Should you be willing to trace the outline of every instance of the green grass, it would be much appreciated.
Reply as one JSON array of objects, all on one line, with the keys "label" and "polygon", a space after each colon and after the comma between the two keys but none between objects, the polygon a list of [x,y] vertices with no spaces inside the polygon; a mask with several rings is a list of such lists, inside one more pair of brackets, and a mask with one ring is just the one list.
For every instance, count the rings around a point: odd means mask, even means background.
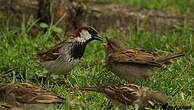
[{"label": "green grass", "polygon": [[[59,83],[64,80],[59,76],[52,76],[53,80],[50,86],[41,82],[37,77],[46,76],[47,71],[38,63],[28,61],[28,59],[35,57],[36,54],[40,52],[45,51],[61,41],[56,41],[52,35],[52,30],[50,30],[45,33],[40,33],[35,37],[30,37],[29,31],[35,22],[29,20],[28,25],[22,25],[21,28],[12,29],[8,29],[5,27],[3,32],[0,32],[0,77],[6,80],[0,80],[0,84],[15,82],[33,82],[46,88],[62,96],[67,99],[65,104],[58,107],[52,108],[46,108],[49,110],[57,109],[86,110],[106,110],[110,106],[109,102],[103,95],[96,93],[82,93],[78,91],[72,92]],[[172,64],[167,66],[160,69],[147,81],[137,81],[136,84],[141,84],[156,90],[160,91],[168,96],[168,103],[171,105],[190,105],[194,106],[193,101],[194,103],[194,81],[194,35],[192,30],[193,28],[186,24],[185,26],[173,31],[165,33],[151,33],[147,31],[143,31],[136,33],[129,29],[127,35],[123,36],[118,31],[112,30],[102,35],[104,36],[115,37],[123,41],[127,45],[132,48],[133,47],[143,48],[147,50],[155,51],[164,55],[176,53],[184,51],[187,54],[183,57],[172,60]],[[100,46],[100,42],[92,41],[87,47],[83,57],[80,64],[73,69],[68,77],[71,83],[76,87],[93,86],[97,86],[106,85],[125,82],[110,72],[106,72],[104,61],[104,48]],[[165,9],[172,9],[184,11],[188,5],[191,9],[191,0],[187,2],[184,0],[170,0],[172,1],[162,0],[158,2],[160,3],[156,3],[156,0],[150,0],[154,2],[143,1],[139,0],[123,0],[131,4],[152,8]],[[77,105],[72,107],[69,103],[72,101],[80,101],[85,103],[89,106],[84,107]],[[60,38],[65,40],[65,35]],[[173,5],[173,1],[177,1],[177,3]],[[11,69],[13,71],[6,72]],[[97,63],[96,66],[92,64]],[[183,5],[180,4],[183,2]]]},{"label": "green grass", "polygon": [[[92,1],[103,1],[112,2],[121,3],[125,3],[140,7],[149,8],[155,9],[166,10],[170,10],[180,12],[184,14],[189,14],[189,12],[192,16],[193,15],[194,5],[193,6],[194,2],[193,0],[89,0]],[[191,12],[192,10],[192,14]]]},{"label": "green grass", "polygon": [[[73,109],[84,109],[95,110],[106,109],[109,104],[107,99],[102,95],[95,93],[91,93],[71,92],[69,91],[61,85],[56,82],[63,81],[63,79],[58,76],[54,76],[51,84],[49,87],[36,79],[35,76],[44,76],[47,72],[40,64],[33,62],[27,60],[35,56],[35,54],[44,51],[59,42],[54,39],[51,35],[51,31],[48,31],[46,34],[40,33],[37,37],[33,38],[28,35],[28,25],[24,28],[20,28],[13,30],[7,30],[6,32],[2,32],[0,38],[1,39],[0,44],[0,73],[3,73],[11,69],[15,69],[8,73],[4,74],[0,74],[1,77],[6,79],[0,83],[17,82],[34,82],[45,87],[47,87],[54,92],[59,94],[67,99],[67,103],[61,106],[60,108]],[[139,81],[135,83],[150,87],[154,90],[158,90],[167,95],[169,99],[168,102],[172,105],[191,105],[193,100],[193,96],[194,84],[193,82],[194,60],[193,52],[194,48],[194,37],[192,32],[186,28],[182,28],[181,32],[171,32],[163,34],[158,33],[152,34],[146,31],[145,32],[135,33],[133,31],[129,30],[128,34],[125,36],[120,35],[119,32],[108,32],[103,36],[114,36],[119,39],[123,41],[130,47],[138,47],[158,52],[165,55],[184,51],[186,52],[186,56],[173,60],[171,65],[165,67],[160,69],[151,77],[149,81]],[[116,76],[109,72],[105,72],[104,55],[104,49],[101,47],[99,42],[92,41],[87,47],[83,58],[80,64],[74,68],[68,78],[75,87],[92,86],[98,86],[111,84],[116,83],[125,83]],[[82,101],[88,104],[88,107],[83,107],[79,105],[72,107],[68,103],[73,100]],[[23,79],[18,79],[19,75],[23,76]],[[97,62],[97,64],[91,67],[89,66]],[[183,97],[179,94],[184,94],[184,97]]]}]

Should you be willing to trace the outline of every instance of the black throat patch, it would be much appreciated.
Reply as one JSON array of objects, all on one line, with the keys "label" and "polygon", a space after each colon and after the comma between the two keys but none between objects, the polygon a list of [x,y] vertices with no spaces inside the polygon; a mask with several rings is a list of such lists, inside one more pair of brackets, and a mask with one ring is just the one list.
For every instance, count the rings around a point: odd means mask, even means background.
[{"label": "black throat patch", "polygon": [[86,44],[87,43],[75,43],[77,44],[73,45],[73,47],[71,51],[71,57],[75,59],[80,59],[83,55],[85,50]]}]

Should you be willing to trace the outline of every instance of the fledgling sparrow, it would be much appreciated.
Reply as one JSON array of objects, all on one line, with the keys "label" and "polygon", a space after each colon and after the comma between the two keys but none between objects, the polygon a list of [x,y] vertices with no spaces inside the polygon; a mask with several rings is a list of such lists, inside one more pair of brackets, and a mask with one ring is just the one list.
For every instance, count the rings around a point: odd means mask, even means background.
[{"label": "fledgling sparrow", "polygon": [[89,26],[82,26],[84,27],[80,27],[67,35],[69,35],[69,38],[66,40],[58,44],[48,51],[43,53],[38,54],[38,58],[36,58],[33,60],[39,61],[48,71],[47,79],[48,77],[49,79],[51,74],[64,75],[66,79],[68,72],[70,72],[75,66],[75,65],[79,63],[82,56],[83,56],[85,49],[86,45],[91,41],[96,40],[101,40],[101,38],[97,31],[93,28]]},{"label": "fledgling sparrow", "polygon": [[13,106],[22,106],[35,110],[41,110],[46,106],[53,106],[55,105],[64,103],[64,98],[61,97],[56,94],[52,93],[45,89],[35,85],[28,83],[14,83],[12,84],[11,84],[0,86],[0,101],[6,102],[7,103]]},{"label": "fledgling sparrow", "polygon": [[84,91],[93,91],[95,92],[104,94],[107,98],[111,100],[113,104],[121,108],[122,108],[126,109],[128,106],[132,106],[136,105],[138,106],[138,110],[143,110],[147,107],[148,108],[153,108],[151,107],[155,105],[153,104],[165,104],[167,101],[167,97],[158,91],[153,91],[146,87],[136,85],[132,84],[121,84],[117,85],[112,85],[97,87],[84,87],[79,89],[79,90]]},{"label": "fledgling sparrow", "polygon": [[105,61],[109,70],[121,78],[129,82],[133,82],[136,80],[144,79],[154,73],[155,67],[160,67],[164,64],[168,64],[171,62],[168,60],[185,55],[181,53],[177,54],[170,55],[164,56],[160,56],[159,54],[152,52],[150,52],[140,48],[129,48],[122,43],[121,41],[114,38],[106,38],[108,44],[104,45],[106,47],[105,52],[106,54]]}]

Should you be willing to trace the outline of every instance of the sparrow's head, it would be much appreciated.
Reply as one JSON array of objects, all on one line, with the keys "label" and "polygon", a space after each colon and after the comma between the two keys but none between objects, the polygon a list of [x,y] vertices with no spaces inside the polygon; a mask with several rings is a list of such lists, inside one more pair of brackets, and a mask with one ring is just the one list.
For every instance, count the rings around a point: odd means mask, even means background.
[{"label": "sparrow's head", "polygon": [[149,107],[154,106],[156,104],[166,104],[167,102],[167,97],[163,94],[158,91],[154,91],[150,92],[151,93],[147,96],[146,100],[147,99],[146,103],[147,102],[146,106]]},{"label": "sparrow's head", "polygon": [[107,52],[110,53],[122,51],[126,50],[127,48],[121,41],[114,38],[106,38],[107,42],[108,43],[103,43],[103,46],[106,47]]},{"label": "sparrow's head", "polygon": [[78,42],[85,43],[86,43],[93,40],[98,40],[102,41],[101,37],[98,33],[93,27],[89,26],[84,26],[80,27],[72,32],[68,33],[69,36],[73,39]]}]

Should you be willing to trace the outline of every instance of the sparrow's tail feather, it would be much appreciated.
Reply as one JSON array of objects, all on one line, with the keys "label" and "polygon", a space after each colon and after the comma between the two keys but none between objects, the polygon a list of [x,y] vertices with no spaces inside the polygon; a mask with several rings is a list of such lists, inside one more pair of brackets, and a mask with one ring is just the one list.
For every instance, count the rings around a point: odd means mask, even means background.
[{"label": "sparrow's tail feather", "polygon": [[176,54],[165,56],[160,57],[155,61],[159,63],[164,63],[168,62],[168,60],[178,57],[186,55],[183,53],[178,53],[180,54]]},{"label": "sparrow's tail feather", "polygon": [[32,62],[36,61],[34,62],[39,62],[40,60],[40,58],[31,58],[27,60]]}]

